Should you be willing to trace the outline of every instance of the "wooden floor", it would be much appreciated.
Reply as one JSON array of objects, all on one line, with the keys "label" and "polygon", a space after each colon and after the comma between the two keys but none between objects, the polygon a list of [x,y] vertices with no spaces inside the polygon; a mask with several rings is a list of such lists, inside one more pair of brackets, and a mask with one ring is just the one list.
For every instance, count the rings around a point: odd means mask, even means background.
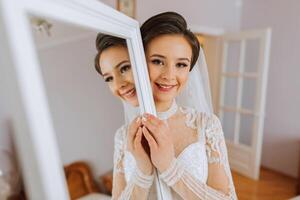
[{"label": "wooden floor", "polygon": [[239,200],[281,200],[288,199],[296,195],[296,179],[292,178],[270,170],[263,168],[262,167],[259,181],[255,181],[233,172],[233,177],[236,190]]}]

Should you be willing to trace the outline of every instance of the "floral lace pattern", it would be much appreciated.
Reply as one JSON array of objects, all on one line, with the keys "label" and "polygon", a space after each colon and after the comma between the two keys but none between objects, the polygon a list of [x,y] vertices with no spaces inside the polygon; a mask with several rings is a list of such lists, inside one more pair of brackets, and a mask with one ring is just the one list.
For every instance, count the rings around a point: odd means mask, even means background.
[{"label": "floral lace pattern", "polygon": [[[186,115],[186,126],[197,130],[199,140],[185,148],[165,173],[160,174],[160,177],[166,185],[172,188],[172,199],[178,200],[185,199],[180,193],[185,194],[191,194],[192,198],[187,199],[211,199],[218,200],[222,199],[235,200],[237,199],[228,162],[227,151],[224,137],[220,121],[214,114],[199,113],[195,110],[190,108],[185,108],[179,107],[180,111]],[[151,187],[150,193],[156,193],[153,189],[153,177],[146,177],[140,174],[137,179],[138,171],[137,173],[134,157],[126,149],[126,126],[122,126],[117,132],[115,138],[114,169],[114,178],[116,173],[123,173],[126,181],[123,192],[121,194],[120,199],[130,199],[133,188],[136,185],[143,186],[147,188]],[[210,187],[206,184],[208,175],[208,164],[220,164],[224,169],[229,181],[229,193],[226,195],[223,193]],[[177,191],[176,187],[171,187],[181,182],[185,191]],[[148,199],[157,199],[154,194],[150,194]]]},{"label": "floral lace pattern", "polygon": [[[126,136],[127,132],[127,126],[123,125],[116,133],[115,138],[114,144],[115,142],[114,151],[114,165],[113,176],[114,182],[115,182],[117,178],[117,174],[123,174],[128,177],[126,186],[117,199],[122,200],[129,200],[135,186],[138,186],[145,189],[149,189],[152,185],[153,184],[154,176],[149,176],[142,173],[137,167],[134,158],[131,154],[131,153],[126,150],[127,148],[126,142],[127,140]],[[125,157],[129,157],[131,162],[131,169],[130,167],[128,172],[124,166],[124,163]],[[113,199],[115,199],[114,196]],[[129,175],[130,177],[127,176]]]},{"label": "floral lace pattern", "polygon": [[126,127],[124,124],[122,127],[118,129],[115,135],[114,142],[114,160],[113,158],[114,166],[114,173],[124,173],[123,163],[122,162],[124,158],[125,149]]},{"label": "floral lace pattern", "polygon": [[208,158],[208,162],[211,163],[217,163],[224,167],[224,169],[229,180],[229,199],[233,200],[237,199],[233,182],[230,168],[228,159],[228,155],[224,136],[222,128],[221,123],[217,116],[213,115],[208,116],[206,115],[203,120],[203,123],[207,124],[206,125],[206,133],[205,131],[206,139],[206,147]]}]

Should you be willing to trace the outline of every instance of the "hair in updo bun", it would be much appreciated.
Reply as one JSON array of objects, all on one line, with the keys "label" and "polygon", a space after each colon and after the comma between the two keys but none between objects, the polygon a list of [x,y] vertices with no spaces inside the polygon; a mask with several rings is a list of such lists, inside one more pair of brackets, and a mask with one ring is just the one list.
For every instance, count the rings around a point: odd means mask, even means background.
[{"label": "hair in updo bun", "polygon": [[147,46],[153,39],[158,37],[162,35],[172,34],[176,35],[176,34],[184,36],[190,45],[192,49],[191,67],[190,70],[191,71],[197,60],[199,56],[200,49],[200,45],[198,40],[194,34],[187,28],[187,24],[185,19],[179,14],[175,12],[166,12],[159,14],[152,17],[145,21],[141,27],[141,32],[143,43],[146,52],[147,50]]}]

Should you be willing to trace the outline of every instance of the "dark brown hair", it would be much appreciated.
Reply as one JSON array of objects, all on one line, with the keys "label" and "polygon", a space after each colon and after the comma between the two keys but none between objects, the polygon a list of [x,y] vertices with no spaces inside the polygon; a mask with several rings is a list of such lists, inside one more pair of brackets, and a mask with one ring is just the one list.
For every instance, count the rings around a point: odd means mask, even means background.
[{"label": "dark brown hair", "polygon": [[184,36],[190,45],[192,49],[191,67],[190,70],[191,71],[197,60],[199,56],[200,49],[200,45],[198,40],[194,34],[187,28],[187,24],[184,18],[179,14],[175,12],[166,12],[159,14],[152,17],[145,21],[141,27],[141,32],[143,43],[146,52],[147,50],[147,46],[153,39],[162,35],[170,34],[174,34],[174,35],[178,34]]},{"label": "dark brown hair", "polygon": [[100,33],[98,33],[96,40],[96,48],[98,52],[97,53],[94,60],[94,65],[97,72],[101,75],[102,75],[101,66],[100,68],[99,59],[102,52],[103,51],[111,47],[116,46],[124,46],[125,48],[127,47],[126,42],[126,40],[118,37],[113,36]]}]

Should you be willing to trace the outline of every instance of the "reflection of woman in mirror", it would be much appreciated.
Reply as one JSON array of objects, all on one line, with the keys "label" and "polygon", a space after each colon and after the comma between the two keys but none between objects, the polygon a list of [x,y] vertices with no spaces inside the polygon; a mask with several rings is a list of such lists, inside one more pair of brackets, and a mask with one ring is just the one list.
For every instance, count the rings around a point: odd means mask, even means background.
[{"label": "reflection of woman in mirror", "polygon": [[110,35],[98,34],[96,42],[96,46],[99,53],[95,56],[95,67],[98,73],[103,76],[104,81],[107,82],[110,89],[113,94],[121,99],[130,103],[134,106],[138,106],[138,101],[135,89],[134,81],[133,76],[131,70],[131,66],[128,52],[125,39],[115,37]]},{"label": "reflection of woman in mirror", "polygon": [[[114,177],[113,198],[128,199],[157,199],[155,189],[153,185],[153,166],[158,169],[160,177],[167,188],[164,192],[169,194],[168,199],[236,199],[233,183],[228,162],[226,148],[221,126],[218,118],[206,109],[201,110],[197,104],[210,104],[199,99],[190,104],[191,107],[179,107],[175,100],[185,90],[187,85],[196,69],[192,70],[197,61],[200,49],[197,39],[187,28],[185,20],[178,14],[169,12],[155,16],[146,21],[141,28],[155,104],[158,112],[158,117],[146,115],[142,119],[136,118],[129,125],[125,125],[117,131],[115,138],[114,171]],[[127,52],[124,44],[108,41],[108,48],[98,48],[106,42],[107,38],[98,36],[97,47],[100,54],[96,60],[96,67],[102,75],[106,69],[110,69],[105,73],[110,73],[113,78],[110,87],[113,93],[127,101],[120,89],[112,89],[123,87],[133,88],[133,76],[130,80],[123,78],[122,85],[115,77],[113,72],[114,68],[105,68],[103,60],[109,59],[114,56],[101,57],[110,49],[120,46]],[[142,147],[140,142],[143,134],[146,138],[151,149],[150,159]],[[196,92],[200,88],[195,85],[189,85],[190,92]],[[131,105],[136,106],[136,101],[131,100]],[[120,77],[127,76],[119,71]],[[187,99],[190,99],[187,92]],[[109,66],[117,66],[112,64]]]},{"label": "reflection of woman in mirror", "polygon": [[[142,137],[141,122],[142,121],[137,118],[128,125],[122,126],[117,132],[115,138],[114,166],[113,189],[113,199],[147,199],[149,189],[153,182],[153,167],[149,157],[144,150],[141,144]],[[108,35],[98,34],[96,42],[98,53],[95,58],[95,67],[98,73],[102,75],[104,79],[108,84],[111,92],[122,100],[127,102],[135,107],[138,106],[138,101],[135,89],[133,76],[130,63],[128,52],[126,45],[126,41],[127,40]],[[136,165],[136,168],[131,169],[130,174],[134,173],[130,181],[128,176],[129,173],[125,174],[126,169],[123,169],[128,165],[127,169]],[[124,158],[128,158],[128,157],[132,158],[126,164]],[[134,163],[130,163],[133,159]]]}]

